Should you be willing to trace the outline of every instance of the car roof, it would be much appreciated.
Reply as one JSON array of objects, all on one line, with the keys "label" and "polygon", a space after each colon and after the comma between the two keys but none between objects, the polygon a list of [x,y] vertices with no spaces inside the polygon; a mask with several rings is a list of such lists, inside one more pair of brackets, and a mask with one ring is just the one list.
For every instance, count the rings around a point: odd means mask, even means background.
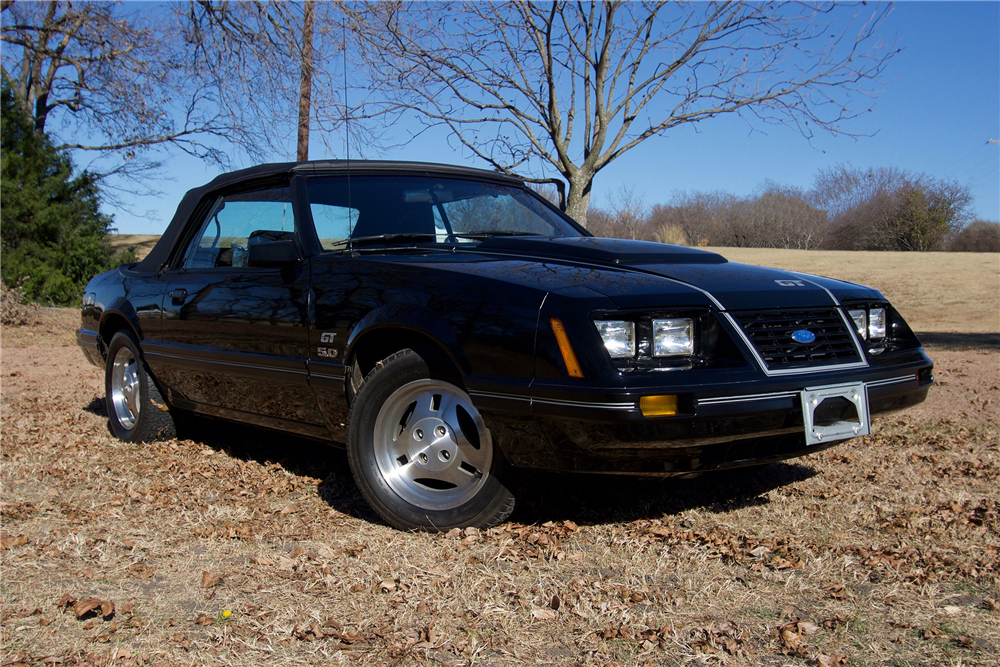
[{"label": "car roof", "polygon": [[494,171],[462,166],[421,162],[369,160],[314,160],[310,161],[275,163],[269,163],[230,172],[218,176],[199,190],[212,190],[245,181],[250,181],[285,174],[322,175],[320,174],[403,173],[429,175],[443,175],[502,181],[512,184],[523,185],[522,179]]},{"label": "car roof", "polygon": [[519,187],[523,186],[523,180],[517,177],[482,169],[461,166],[421,162],[369,160],[315,160],[297,162],[269,163],[221,174],[205,185],[189,190],[182,199],[171,221],[158,242],[146,257],[135,266],[134,270],[145,272],[157,272],[166,261],[175,242],[198,203],[207,193],[246,182],[265,181],[271,177],[300,174],[305,175],[342,174],[361,175],[395,173],[434,176],[446,176],[479,180],[490,180]]}]

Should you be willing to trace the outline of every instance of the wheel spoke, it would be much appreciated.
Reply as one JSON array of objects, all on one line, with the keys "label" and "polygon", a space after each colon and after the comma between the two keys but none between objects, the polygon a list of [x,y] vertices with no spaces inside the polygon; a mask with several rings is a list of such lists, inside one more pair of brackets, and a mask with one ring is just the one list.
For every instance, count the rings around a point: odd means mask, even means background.
[{"label": "wheel spoke", "polygon": [[438,414],[438,412],[433,410],[434,396],[433,392],[420,395],[417,400],[413,412],[408,420],[408,424],[413,424],[421,420]]},{"label": "wheel spoke", "polygon": [[416,484],[415,479],[422,476],[419,469],[411,461],[406,464],[398,466],[385,477],[391,486],[402,483],[402,484],[411,485]]},{"label": "wheel spoke", "polygon": [[434,474],[433,477],[439,480],[453,484],[459,488],[465,487],[477,480],[476,476],[460,467],[458,460],[454,464],[449,466],[443,470]]},{"label": "wheel spoke", "polygon": [[458,468],[463,462],[468,466],[475,469],[476,471],[483,472],[486,468],[488,462],[483,449],[476,450],[470,446],[464,447],[460,444],[456,462],[454,463]]}]

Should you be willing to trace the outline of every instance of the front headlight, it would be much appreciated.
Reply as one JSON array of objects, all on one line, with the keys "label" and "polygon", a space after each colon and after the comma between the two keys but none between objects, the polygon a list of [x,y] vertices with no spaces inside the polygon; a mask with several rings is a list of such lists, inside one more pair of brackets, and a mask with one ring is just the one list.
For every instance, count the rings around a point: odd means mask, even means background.
[{"label": "front headlight", "polygon": [[865,338],[868,327],[867,322],[867,311],[864,309],[858,309],[856,310],[850,310],[849,314],[853,321],[858,335],[863,339]]},{"label": "front headlight", "polygon": [[632,358],[635,354],[635,327],[633,323],[628,321],[595,321],[596,326],[602,338],[610,356],[614,358]]},{"label": "front headlight", "polygon": [[653,356],[658,357],[681,356],[694,354],[693,329],[693,320],[689,318],[680,318],[678,319],[671,319],[653,320]]},{"label": "front headlight", "polygon": [[868,335],[869,341],[874,343],[883,340],[886,335],[886,312],[884,308],[872,308],[869,312]]}]

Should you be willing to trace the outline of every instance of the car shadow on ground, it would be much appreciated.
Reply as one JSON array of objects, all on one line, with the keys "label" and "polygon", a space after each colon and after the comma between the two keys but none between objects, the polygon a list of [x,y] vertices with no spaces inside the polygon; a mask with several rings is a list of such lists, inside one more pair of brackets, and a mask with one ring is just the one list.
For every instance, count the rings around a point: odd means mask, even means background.
[{"label": "car shadow on ground", "polygon": [[778,462],[754,467],[712,472],[691,479],[582,474],[528,473],[519,496],[519,505],[513,518],[524,523],[542,523],[549,521],[572,520],[579,524],[598,524],[624,522],[675,515],[691,509],[714,513],[767,504],[768,491],[816,476],[817,470],[802,463]]},{"label": "car shadow on ground", "polygon": [[[711,512],[725,512],[740,508],[767,504],[767,492],[815,476],[818,472],[808,464],[780,462],[755,467],[709,473],[693,479],[667,478],[642,478],[614,475],[568,474],[527,471],[520,475],[517,509],[511,519],[523,523],[571,520],[579,524],[600,524],[662,517],[693,509]],[[383,523],[366,504],[352,478],[345,451],[325,443],[244,425],[195,416],[186,416],[179,425],[179,436],[223,452],[235,458],[267,464],[277,462],[290,473],[322,480],[317,487],[318,494],[332,509],[364,520]]]},{"label": "car shadow on ground", "polygon": [[916,332],[916,336],[922,345],[949,350],[985,349],[1000,350],[1000,333],[961,333],[939,332]]}]

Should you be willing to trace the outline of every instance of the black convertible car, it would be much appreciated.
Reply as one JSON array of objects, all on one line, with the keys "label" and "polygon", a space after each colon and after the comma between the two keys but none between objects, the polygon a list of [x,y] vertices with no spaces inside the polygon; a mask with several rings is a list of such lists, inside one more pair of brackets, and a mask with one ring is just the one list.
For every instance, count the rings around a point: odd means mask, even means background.
[{"label": "black convertible car", "polygon": [[144,260],[98,275],[86,288],[77,340],[91,363],[105,368],[110,428],[125,441],[172,436],[177,411],[195,412],[345,444],[357,485],[373,508],[396,528],[437,530],[496,524],[511,514],[516,468],[654,475],[686,475],[801,456],[869,432],[871,415],[922,402],[932,382],[932,365],[908,325],[879,292],[856,284],[728,262],[716,253],[648,242],[595,238],[515,178],[468,168],[415,163],[329,161],[265,165],[224,175],[186,194],[163,237]]}]

